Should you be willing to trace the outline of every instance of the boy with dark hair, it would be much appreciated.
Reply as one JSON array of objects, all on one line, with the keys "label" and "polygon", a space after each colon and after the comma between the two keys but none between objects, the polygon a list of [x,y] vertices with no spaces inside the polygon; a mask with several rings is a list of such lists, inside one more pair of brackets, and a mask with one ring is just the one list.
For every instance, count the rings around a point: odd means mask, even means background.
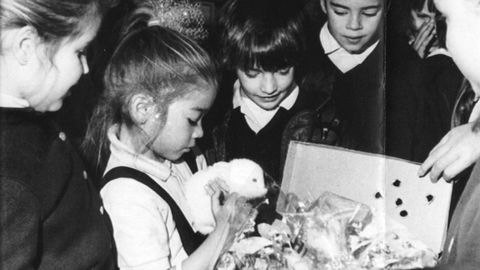
[{"label": "boy with dark hair", "polygon": [[234,73],[234,82],[224,83],[220,95],[227,96],[226,101],[220,97],[218,100],[228,104],[229,108],[222,122],[215,127],[213,133],[213,148],[207,155],[211,161],[228,160],[235,158],[248,158],[258,162],[268,174],[279,183],[281,174],[280,161],[280,145],[283,130],[287,122],[294,113],[304,108],[307,100],[296,83],[295,78],[296,71],[305,51],[305,43],[303,5],[298,0],[232,0],[227,2],[221,11],[219,23],[219,42],[220,62],[226,70]]},{"label": "boy with dark hair", "polygon": [[300,87],[304,90],[316,96],[317,109],[313,112],[298,115],[289,124],[285,140],[292,139],[337,145],[352,149],[375,153],[385,153],[385,92],[383,24],[386,5],[386,0],[320,0],[321,7],[328,19],[317,33],[308,51],[308,58],[304,67],[305,75]]},{"label": "boy with dark hair", "polygon": [[[221,84],[219,95],[210,116],[222,115],[223,119],[213,129],[211,147],[205,152],[209,162],[239,158],[248,158],[258,163],[264,169],[273,187],[268,192],[269,205],[263,205],[259,208],[256,224],[265,222],[270,223],[280,216],[274,211],[278,194],[278,187],[281,183],[282,166],[281,145],[282,135],[286,124],[295,113],[305,108],[309,100],[298,86],[295,79],[298,67],[305,52],[305,42],[303,4],[296,0],[229,0],[221,10],[219,28],[220,61],[226,71],[233,73],[232,81],[224,80]],[[219,104],[227,107],[225,113],[220,113]]]}]

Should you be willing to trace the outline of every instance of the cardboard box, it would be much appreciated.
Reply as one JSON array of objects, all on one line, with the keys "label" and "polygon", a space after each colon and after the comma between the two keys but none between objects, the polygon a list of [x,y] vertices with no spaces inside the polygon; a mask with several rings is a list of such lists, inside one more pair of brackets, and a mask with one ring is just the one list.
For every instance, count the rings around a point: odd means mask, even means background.
[{"label": "cardboard box", "polygon": [[406,226],[414,238],[423,242],[435,252],[441,252],[446,232],[452,185],[442,181],[431,183],[428,177],[421,178],[417,177],[418,164],[398,159],[340,148],[322,145],[296,142],[291,142],[288,150],[281,190],[286,193],[291,192],[306,200],[316,199],[324,191],[329,191],[366,204],[378,211],[383,211],[389,217]]}]

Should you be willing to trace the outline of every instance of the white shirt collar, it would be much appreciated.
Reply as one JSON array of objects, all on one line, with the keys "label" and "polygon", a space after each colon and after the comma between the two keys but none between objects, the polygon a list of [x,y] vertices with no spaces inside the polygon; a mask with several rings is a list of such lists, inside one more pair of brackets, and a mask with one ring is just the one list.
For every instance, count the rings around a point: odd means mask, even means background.
[{"label": "white shirt collar", "polygon": [[237,80],[234,85],[233,104],[233,108],[240,107],[240,111],[244,114],[246,121],[250,128],[256,133],[257,133],[269,123],[275,115],[280,107],[290,110],[294,105],[298,97],[299,93],[299,87],[297,86],[293,89],[289,95],[284,99],[276,109],[272,110],[265,110],[260,107],[256,104],[242,92],[239,81]]},{"label": "white shirt collar", "polygon": [[28,101],[24,99],[16,97],[11,95],[5,94],[0,93],[0,107],[17,108],[25,108],[30,107],[30,105]]},{"label": "white shirt collar", "polygon": [[372,52],[375,48],[378,45],[379,41],[376,42],[369,47],[363,52],[359,54],[352,54],[345,50],[337,41],[333,36],[329,30],[326,22],[320,32],[320,36],[319,36],[321,44],[326,54],[337,68],[342,72],[345,73],[352,69],[363,62]]},{"label": "white shirt collar", "polygon": [[427,58],[430,57],[437,55],[444,55],[450,57],[451,57],[449,53],[446,49],[442,48],[438,47],[440,48],[436,48],[432,50],[431,50],[427,56]]},{"label": "white shirt collar", "polygon": [[135,153],[131,148],[119,140],[118,136],[119,130],[119,125],[114,125],[109,128],[107,135],[110,143],[111,158],[121,161],[122,165],[130,167],[146,173],[152,176],[156,179],[160,179],[162,181],[167,181],[173,173],[172,168],[172,163],[166,159],[163,163],[149,158],[143,155]]}]

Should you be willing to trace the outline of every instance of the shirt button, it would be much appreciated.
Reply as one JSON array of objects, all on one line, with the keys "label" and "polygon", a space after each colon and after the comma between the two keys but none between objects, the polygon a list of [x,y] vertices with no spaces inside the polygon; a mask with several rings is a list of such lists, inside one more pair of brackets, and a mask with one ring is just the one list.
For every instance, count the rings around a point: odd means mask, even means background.
[{"label": "shirt button", "polygon": [[83,177],[86,181],[88,179],[88,175],[86,171],[83,171]]},{"label": "shirt button", "polygon": [[66,134],[64,132],[60,132],[59,135],[58,135],[61,140],[64,141],[66,140]]},{"label": "shirt button", "polygon": [[102,205],[99,210],[102,215],[104,214],[104,209]]}]

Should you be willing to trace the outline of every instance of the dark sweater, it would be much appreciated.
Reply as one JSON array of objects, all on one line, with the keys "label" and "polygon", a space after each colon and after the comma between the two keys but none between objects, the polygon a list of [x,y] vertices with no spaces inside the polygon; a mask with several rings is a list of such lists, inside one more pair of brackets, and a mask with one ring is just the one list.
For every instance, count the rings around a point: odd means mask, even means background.
[{"label": "dark sweater", "polygon": [[213,145],[209,152],[214,152],[214,155],[208,153],[207,156],[215,156],[214,161],[230,160],[236,158],[248,158],[253,160],[259,164],[279,185],[281,181],[282,166],[284,155],[282,155],[282,135],[287,123],[293,115],[304,108],[309,100],[300,88],[299,95],[293,107],[287,110],[281,106],[275,115],[266,126],[256,133],[249,127],[244,116],[239,107],[228,112],[227,113],[223,122],[214,128],[212,139]]},{"label": "dark sweater", "polygon": [[304,67],[305,75],[300,87],[310,94],[316,96],[315,104],[322,106],[328,98],[334,104],[337,117],[341,121],[344,128],[341,135],[341,146],[357,150],[375,153],[385,153],[385,123],[384,119],[385,113],[384,58],[384,47],[381,41],[364,61],[346,73],[342,73],[325,54],[319,41],[310,51],[308,61]]},{"label": "dark sweater", "polygon": [[116,258],[114,254],[114,246],[110,222],[101,205],[101,199],[85,171],[81,160],[63,133],[51,122],[46,114],[40,114],[28,109],[16,109],[0,108],[0,250],[0,269],[114,269]]}]

